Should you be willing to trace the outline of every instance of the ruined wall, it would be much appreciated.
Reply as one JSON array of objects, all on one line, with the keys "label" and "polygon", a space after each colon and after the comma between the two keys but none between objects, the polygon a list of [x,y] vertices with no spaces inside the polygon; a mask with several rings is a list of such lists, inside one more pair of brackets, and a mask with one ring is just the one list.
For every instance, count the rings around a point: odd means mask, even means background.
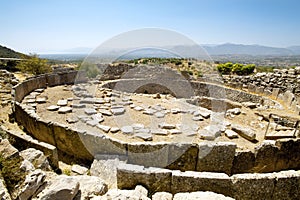
[{"label": "ruined wall", "polygon": [[[15,87],[15,97],[14,112],[16,120],[19,123],[31,134],[40,141],[48,143],[56,147],[58,150],[74,157],[91,161],[96,154],[109,154],[126,156],[129,163],[152,167],[165,167],[184,171],[191,170],[217,172],[223,172],[227,174],[243,173],[248,172],[268,172],[277,171],[285,169],[300,169],[300,154],[297,153],[300,146],[300,140],[294,139],[276,141],[276,143],[268,142],[256,148],[254,152],[244,151],[241,152],[236,150],[236,144],[229,142],[220,143],[212,142],[205,142],[198,144],[157,143],[146,142],[140,143],[125,143],[121,141],[111,139],[107,136],[100,133],[90,133],[83,130],[76,130],[57,123],[46,121],[38,117],[35,112],[27,108],[27,106],[20,103],[24,96],[34,90],[39,86],[44,87],[48,85],[65,84],[75,82],[73,71],[70,75],[66,74],[56,74],[52,76],[42,76],[28,80],[20,84]],[[209,85],[205,86],[204,83],[192,83],[195,87],[198,93],[205,94],[210,93],[209,87],[214,87],[210,90],[220,92],[224,90],[221,86],[213,85]],[[231,88],[226,91],[235,92]]]},{"label": "ruined wall", "polygon": [[278,100],[297,114],[300,114],[300,67],[293,69],[274,69],[274,72],[270,73],[258,73],[253,75],[247,76],[227,75],[223,75],[224,84],[230,87],[241,89],[245,90],[249,92],[267,96],[271,97]]}]

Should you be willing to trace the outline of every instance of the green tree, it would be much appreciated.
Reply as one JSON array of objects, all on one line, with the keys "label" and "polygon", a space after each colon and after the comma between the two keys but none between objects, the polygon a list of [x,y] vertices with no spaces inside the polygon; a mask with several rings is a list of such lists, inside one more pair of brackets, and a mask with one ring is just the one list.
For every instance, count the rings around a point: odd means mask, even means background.
[{"label": "green tree", "polygon": [[228,63],[220,64],[217,66],[217,70],[222,74],[230,74],[232,70],[233,64],[230,62],[226,62]]},{"label": "green tree", "polygon": [[18,63],[16,67],[18,69],[22,71],[23,72],[31,73],[32,74],[37,75],[45,73],[51,72],[51,67],[46,59],[41,59],[35,54],[30,54],[30,58],[26,58]]}]

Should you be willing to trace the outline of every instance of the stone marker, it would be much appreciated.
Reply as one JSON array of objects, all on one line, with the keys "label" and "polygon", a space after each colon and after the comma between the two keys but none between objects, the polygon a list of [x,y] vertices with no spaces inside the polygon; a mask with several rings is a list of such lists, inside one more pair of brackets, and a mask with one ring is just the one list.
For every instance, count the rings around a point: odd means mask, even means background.
[{"label": "stone marker", "polygon": [[67,100],[61,99],[63,100],[58,100],[57,105],[58,106],[67,106],[68,102]]},{"label": "stone marker", "polygon": [[52,105],[48,107],[47,106],[47,110],[52,111],[56,111],[61,107],[54,105]]},{"label": "stone marker", "polygon": [[61,107],[58,109],[58,113],[63,114],[72,112],[72,108],[67,106],[63,107]]},{"label": "stone marker", "polygon": [[110,126],[102,125],[101,124],[97,125],[98,128],[106,133],[108,133],[111,128]]},{"label": "stone marker", "polygon": [[134,130],[132,126],[123,126],[121,129],[121,131],[125,134],[133,134]]}]

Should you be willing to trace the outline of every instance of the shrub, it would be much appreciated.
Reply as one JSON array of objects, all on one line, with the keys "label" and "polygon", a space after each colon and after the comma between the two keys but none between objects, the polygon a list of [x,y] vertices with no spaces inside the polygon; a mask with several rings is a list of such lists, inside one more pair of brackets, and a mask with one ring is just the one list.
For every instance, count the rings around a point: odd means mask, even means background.
[{"label": "shrub", "polygon": [[49,64],[46,62],[49,62],[45,59],[41,59],[35,54],[31,54],[29,58],[25,58],[17,64],[16,68],[22,71],[23,72],[31,73],[32,74],[37,75],[45,73],[51,72],[51,68]]}]

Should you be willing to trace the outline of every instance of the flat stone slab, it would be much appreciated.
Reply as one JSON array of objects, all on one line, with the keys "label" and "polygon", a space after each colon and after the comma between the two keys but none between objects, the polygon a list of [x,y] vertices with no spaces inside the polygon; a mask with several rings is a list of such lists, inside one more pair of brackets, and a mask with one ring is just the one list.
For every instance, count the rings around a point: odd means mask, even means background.
[{"label": "flat stone slab", "polygon": [[103,122],[104,120],[104,119],[101,113],[96,113],[98,114],[95,114],[91,116],[93,120],[100,122]]},{"label": "flat stone slab", "polygon": [[143,114],[150,115],[155,115],[153,114],[157,111],[153,109],[145,109],[143,112]]},{"label": "flat stone slab", "polygon": [[94,104],[96,100],[93,98],[85,98],[81,100],[78,102],[81,104]]},{"label": "flat stone slab", "polygon": [[169,134],[167,130],[161,129],[151,129],[151,133],[154,135],[158,135],[165,136]]},{"label": "flat stone slab", "polygon": [[72,104],[71,106],[74,108],[85,108],[87,106],[84,104]]},{"label": "flat stone slab", "polygon": [[250,141],[251,141],[255,142],[256,140],[256,136],[255,131],[248,127],[243,127],[237,124],[232,124],[231,126],[233,131],[237,132],[240,135],[246,139]]},{"label": "flat stone slab", "polygon": [[153,139],[152,135],[148,133],[136,133],[134,136],[138,138],[140,138],[144,140],[145,141],[152,141]]},{"label": "flat stone slab", "polygon": [[89,115],[93,115],[98,113],[97,112],[95,109],[91,108],[87,108],[84,110],[85,114]]},{"label": "flat stone slab", "polygon": [[110,126],[103,125],[99,124],[98,126],[97,124],[97,128],[98,128],[106,133],[108,133],[111,128]]},{"label": "flat stone slab", "polygon": [[86,124],[93,127],[99,124],[99,121],[95,120],[88,120],[90,121],[86,121]]},{"label": "flat stone slab", "polygon": [[144,108],[140,106],[137,106],[133,108],[134,110],[139,111],[145,110],[144,109]]},{"label": "flat stone slab", "polygon": [[57,105],[58,106],[67,106],[68,102],[67,100],[58,100]]},{"label": "flat stone slab", "polygon": [[173,129],[169,130],[169,133],[173,135],[178,134],[182,134],[182,131],[176,129]]},{"label": "flat stone slab", "polygon": [[47,106],[47,110],[52,111],[57,111],[60,107],[61,106],[52,105],[48,107]]},{"label": "flat stone slab", "polygon": [[40,97],[36,98],[35,102],[40,104],[45,103],[46,103],[47,99],[46,97]]},{"label": "flat stone slab", "polygon": [[134,130],[132,126],[123,126],[121,129],[121,131],[125,134],[133,134]]},{"label": "flat stone slab", "polygon": [[75,123],[79,121],[78,117],[74,116],[70,117],[69,117],[65,120],[69,123]]},{"label": "flat stone slab", "polygon": [[123,107],[119,107],[121,108],[112,108],[111,111],[113,115],[121,115],[125,113],[125,108]]},{"label": "flat stone slab", "polygon": [[159,128],[164,129],[174,129],[177,127],[175,125],[171,124],[170,124],[163,122],[164,123],[160,123],[158,126]]},{"label": "flat stone slab", "polygon": [[157,112],[153,115],[155,115],[155,117],[160,118],[164,118],[165,117],[165,113],[161,112]]},{"label": "flat stone slab", "polygon": [[144,129],[145,126],[144,125],[139,123],[136,123],[131,125],[134,130]]},{"label": "flat stone slab", "polygon": [[111,127],[110,132],[112,133],[116,133],[120,131],[120,128],[118,127]]},{"label": "flat stone slab", "polygon": [[63,114],[72,112],[72,108],[67,106],[63,107],[61,107],[58,109],[58,113]]},{"label": "flat stone slab", "polygon": [[112,116],[112,112],[110,110],[106,109],[99,109],[98,111],[102,114],[108,116]]},{"label": "flat stone slab", "polygon": [[203,121],[205,119],[203,117],[199,115],[200,116],[193,116],[192,120],[195,121]]},{"label": "flat stone slab", "polygon": [[229,138],[231,139],[238,138],[238,135],[235,131],[228,129],[226,130],[225,131],[225,135]]}]

